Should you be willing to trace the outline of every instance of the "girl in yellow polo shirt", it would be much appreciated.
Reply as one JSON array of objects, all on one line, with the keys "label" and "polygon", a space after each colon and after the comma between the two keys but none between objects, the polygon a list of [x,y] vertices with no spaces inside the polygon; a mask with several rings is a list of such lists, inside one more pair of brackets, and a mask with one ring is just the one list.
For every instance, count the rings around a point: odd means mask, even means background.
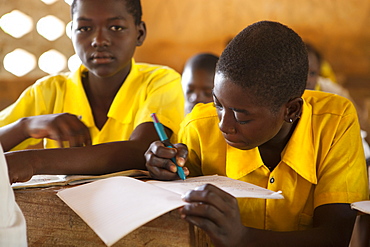
[{"label": "girl in yellow polo shirt", "polygon": [[76,72],[42,78],[23,92],[18,100],[0,113],[0,138],[5,150],[19,150],[34,144],[46,137],[44,146],[56,148],[7,153],[10,177],[11,182],[28,180],[33,174],[99,174],[128,169],[145,169],[144,153],[150,143],[159,139],[149,114],[155,112],[165,126],[168,135],[177,134],[180,124],[184,116],[184,96],[182,90],[180,74],[169,67],[135,62],[133,57],[136,47],[142,45],[146,36],[146,24],[141,20],[142,12],[140,0],[129,1],[123,0],[74,0],[71,6],[72,20],[72,40],[74,48],[83,64]]},{"label": "girl in yellow polo shirt", "polygon": [[146,153],[147,167],[154,178],[168,180],[177,179],[176,166],[168,159],[175,156],[179,165],[184,166],[185,175],[196,176],[217,174],[252,183],[274,191],[282,190],[284,200],[243,198],[238,200],[213,185],[207,185],[187,194],[184,200],[190,203],[181,209],[181,217],[203,229],[209,235],[214,246],[348,246],[357,213],[350,208],[350,203],[368,199],[367,179],[365,162],[356,110],[350,101],[340,96],[321,92],[305,92],[308,67],[307,52],[301,38],[291,29],[277,22],[261,21],[247,27],[232,40],[222,54],[217,65],[213,93],[214,104],[201,104],[196,106],[183,122],[179,134],[179,144],[175,144],[176,149],[167,148],[160,142],[153,142]]}]

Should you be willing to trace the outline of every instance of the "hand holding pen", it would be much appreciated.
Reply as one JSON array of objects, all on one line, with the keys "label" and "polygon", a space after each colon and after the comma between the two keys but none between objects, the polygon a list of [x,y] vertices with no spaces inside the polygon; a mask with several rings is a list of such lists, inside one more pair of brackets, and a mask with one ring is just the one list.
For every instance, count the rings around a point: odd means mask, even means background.
[{"label": "hand holding pen", "polygon": [[153,178],[164,180],[171,180],[176,179],[177,176],[184,180],[189,173],[186,167],[183,167],[187,154],[187,147],[183,144],[178,144],[172,145],[169,140],[165,132],[162,124],[158,120],[158,119],[154,113],[151,116],[153,120],[156,130],[159,136],[161,141],[153,142],[145,154],[147,168]]}]

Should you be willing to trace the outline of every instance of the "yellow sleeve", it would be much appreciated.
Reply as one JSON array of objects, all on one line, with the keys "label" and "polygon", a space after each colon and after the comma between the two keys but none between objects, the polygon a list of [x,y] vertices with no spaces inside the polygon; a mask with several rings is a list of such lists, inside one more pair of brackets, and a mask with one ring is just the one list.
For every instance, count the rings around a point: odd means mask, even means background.
[{"label": "yellow sleeve", "polygon": [[[8,124],[12,123],[21,118],[45,114],[51,114],[56,112],[58,108],[62,108],[63,97],[64,87],[64,83],[60,83],[64,81],[64,76],[58,76],[52,77],[48,76],[39,80],[34,84],[28,87],[20,96],[17,101],[0,112],[0,126],[4,126]],[[26,140],[11,150],[19,150],[27,148],[28,146],[35,145],[43,140],[41,139],[35,139],[31,138]]]},{"label": "yellow sleeve", "polygon": [[201,163],[201,158],[200,160],[201,151],[200,142],[197,129],[188,124],[189,123],[188,119],[190,119],[191,115],[191,113],[186,116],[184,121],[182,122],[181,127],[179,133],[179,143],[183,143],[183,144],[187,145],[188,150],[188,154],[187,161],[185,166],[189,169],[190,173],[189,176],[193,177],[196,176],[200,176],[204,174],[202,174]]},{"label": "yellow sleeve", "polygon": [[176,138],[179,130],[180,124],[184,118],[184,96],[181,84],[181,76],[175,70],[164,67],[159,69],[150,75],[146,80],[149,80],[146,95],[142,95],[145,99],[140,107],[139,107],[134,120],[134,129],[140,124],[146,122],[152,122],[150,114],[155,113],[162,124],[173,131],[173,138]]},{"label": "yellow sleeve", "polygon": [[[368,180],[366,166],[359,125],[356,112],[352,104],[350,104],[342,118],[335,126],[330,127],[335,129],[333,138],[327,138],[331,141],[327,143],[323,141],[322,145],[327,147],[326,155],[322,154],[322,160],[317,169],[317,174],[318,182],[315,189],[314,203],[314,207],[330,203],[351,203],[357,201],[365,200],[369,198],[368,185]],[[324,135],[332,131],[327,131]]]},{"label": "yellow sleeve", "polygon": [[179,134],[179,142],[186,144],[188,148],[188,158],[186,164],[190,172],[190,176],[210,175],[213,174],[225,175],[225,166],[226,162],[225,157],[226,144],[218,126],[218,118],[212,102],[207,104],[197,104],[193,109],[191,113],[187,114],[184,121],[182,122]]}]

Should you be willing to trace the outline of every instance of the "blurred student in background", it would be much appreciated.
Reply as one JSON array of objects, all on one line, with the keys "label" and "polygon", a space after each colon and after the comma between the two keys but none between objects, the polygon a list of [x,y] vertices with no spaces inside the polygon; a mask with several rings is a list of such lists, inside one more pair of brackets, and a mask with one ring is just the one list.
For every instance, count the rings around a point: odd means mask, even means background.
[{"label": "blurred student in background", "polygon": [[218,56],[210,53],[200,53],[195,55],[188,59],[185,65],[182,75],[182,84],[185,95],[186,102],[185,103],[185,114],[190,113],[194,106],[198,103],[208,103],[213,101],[212,91],[214,83],[214,76],[215,72],[216,64],[218,60]]},{"label": "blurred student in background", "polygon": [[306,43],[308,53],[309,65],[309,71],[306,88],[308,89],[321,91],[333,93],[347,98],[351,100],[349,92],[343,87],[334,81],[330,78],[322,76],[321,72],[322,64],[324,60],[319,52],[312,44]]}]

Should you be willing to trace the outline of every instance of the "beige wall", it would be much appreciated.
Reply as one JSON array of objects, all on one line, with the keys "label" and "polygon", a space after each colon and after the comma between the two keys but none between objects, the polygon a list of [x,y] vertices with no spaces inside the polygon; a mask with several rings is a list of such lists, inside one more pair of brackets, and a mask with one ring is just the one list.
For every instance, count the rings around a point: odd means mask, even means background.
[{"label": "beige wall", "polygon": [[196,52],[205,51],[212,51],[219,54],[228,40],[248,25],[259,20],[272,20],[281,22],[289,26],[301,35],[303,39],[314,44],[330,62],[338,76],[344,80],[350,76],[362,76],[370,79],[370,0],[338,0],[334,1],[324,0],[265,0],[261,1],[249,0],[214,0],[210,1],[188,0],[184,1],[168,0],[142,0],[143,4],[144,18],[148,27],[148,38],[143,47],[138,49],[136,58],[140,59],[168,64],[180,70],[186,58]]}]

